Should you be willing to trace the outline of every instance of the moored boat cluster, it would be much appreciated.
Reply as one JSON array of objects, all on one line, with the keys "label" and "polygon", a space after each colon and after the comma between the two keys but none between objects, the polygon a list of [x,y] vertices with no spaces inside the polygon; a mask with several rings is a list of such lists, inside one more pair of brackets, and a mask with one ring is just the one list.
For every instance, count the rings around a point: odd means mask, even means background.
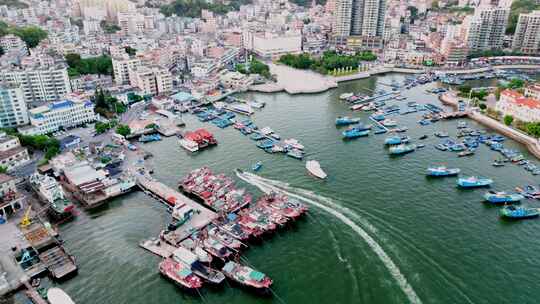
[{"label": "moored boat cluster", "polygon": [[[500,211],[500,216],[503,218],[514,219],[523,219],[536,217],[540,215],[540,209],[536,208],[530,208],[511,205],[518,203],[525,198],[535,198],[540,199],[540,190],[531,185],[528,185],[523,188],[516,187],[516,193],[511,193],[503,191],[489,191],[485,193],[483,197],[485,201],[491,204],[496,205],[504,204],[504,206]],[[491,186],[493,180],[489,178],[471,176],[458,178],[457,185],[459,188],[466,189],[478,188]],[[456,176],[462,171],[458,168],[448,168],[445,166],[428,167],[426,174],[429,177],[433,177],[438,178],[443,177]]]},{"label": "moored boat cluster", "polygon": [[250,245],[259,243],[303,216],[309,210],[305,205],[284,195],[275,193],[265,194],[254,202],[246,190],[236,188],[232,179],[222,174],[214,174],[207,166],[193,171],[180,181],[179,186],[184,192],[218,213],[218,218],[210,224],[195,230],[185,238],[179,239],[172,236],[177,228],[187,223],[189,216],[182,212],[182,208],[173,206],[172,214],[173,220],[166,230],[161,233],[159,241],[172,248],[159,265],[159,270],[162,275],[174,282],[183,289],[189,291],[196,291],[205,285],[221,285],[225,279],[240,286],[265,294],[271,293],[272,279],[267,275],[252,268],[241,255]]}]

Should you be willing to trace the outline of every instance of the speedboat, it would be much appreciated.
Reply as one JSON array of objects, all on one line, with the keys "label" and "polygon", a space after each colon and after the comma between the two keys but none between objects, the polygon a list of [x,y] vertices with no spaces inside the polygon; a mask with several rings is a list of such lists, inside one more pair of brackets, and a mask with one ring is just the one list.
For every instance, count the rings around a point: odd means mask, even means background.
[{"label": "speedboat", "polygon": [[416,145],[412,144],[412,145],[401,144],[399,145],[390,147],[389,150],[390,154],[393,155],[399,155],[406,154],[412,152],[416,149]]},{"label": "speedboat", "polygon": [[444,166],[440,166],[438,167],[431,167],[427,169],[427,176],[435,177],[439,177],[454,176],[459,174],[461,169],[457,168],[448,168]]},{"label": "speedboat", "polygon": [[370,130],[360,130],[356,128],[352,127],[354,128],[350,128],[342,132],[344,139],[352,139],[369,135]]},{"label": "speedboat", "polygon": [[443,138],[449,137],[448,133],[446,132],[437,132],[434,134],[436,137]]},{"label": "speedboat", "polygon": [[511,206],[505,206],[505,207],[501,209],[500,213],[501,217],[505,218],[514,219],[525,219],[529,218],[538,217],[540,214],[539,210],[536,208],[527,208],[510,205]]},{"label": "speedboat", "polygon": [[502,192],[488,191],[484,196],[485,200],[491,203],[508,203],[517,202],[523,199],[524,197],[525,196],[515,193],[514,194],[510,193]]},{"label": "speedboat", "polygon": [[463,188],[467,188],[484,187],[489,186],[493,183],[493,179],[484,178],[480,178],[472,176],[473,177],[463,178],[459,178],[457,182],[458,186]]},{"label": "speedboat", "polygon": [[338,117],[335,122],[336,126],[341,126],[353,124],[357,123],[361,120],[358,118],[351,118],[347,116],[343,117]]},{"label": "speedboat", "polygon": [[318,161],[312,160],[310,160],[306,162],[306,168],[310,174],[318,178],[323,179],[327,178],[327,174],[322,170]]},{"label": "speedboat", "polygon": [[252,166],[252,170],[256,172],[260,170],[262,167],[262,163],[263,162],[259,161]]},{"label": "speedboat", "polygon": [[354,96],[354,94],[352,93],[344,93],[342,94],[338,97],[342,100],[346,100]]}]

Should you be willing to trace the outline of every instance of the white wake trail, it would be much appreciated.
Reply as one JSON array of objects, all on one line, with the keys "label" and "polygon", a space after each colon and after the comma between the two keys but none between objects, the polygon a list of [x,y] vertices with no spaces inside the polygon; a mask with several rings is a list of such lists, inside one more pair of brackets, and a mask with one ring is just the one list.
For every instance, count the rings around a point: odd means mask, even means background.
[{"label": "white wake trail", "polygon": [[[327,206],[310,199],[282,189],[283,186],[288,187],[288,184],[278,182],[276,183],[269,183],[263,180],[258,176],[246,172],[244,173],[237,172],[237,176],[248,183],[257,187],[263,192],[268,193],[272,191],[279,192],[303,201],[320,209],[332,215],[348,226],[360,236],[378,256],[393,277],[396,281],[411,303],[416,304],[421,304],[422,302],[414,290],[398,267],[378,243],[363,229],[340,212]],[[280,186],[275,185],[279,183]]]}]

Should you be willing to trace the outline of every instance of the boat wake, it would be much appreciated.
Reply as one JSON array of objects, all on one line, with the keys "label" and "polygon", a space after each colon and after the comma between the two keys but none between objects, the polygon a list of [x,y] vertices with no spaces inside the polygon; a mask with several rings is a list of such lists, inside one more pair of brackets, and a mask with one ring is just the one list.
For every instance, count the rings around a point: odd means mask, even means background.
[{"label": "boat wake", "polygon": [[[411,303],[417,304],[421,304],[422,302],[414,290],[398,267],[379,244],[368,233],[349,218],[339,211],[335,209],[307,197],[292,192],[296,190],[292,188],[288,184],[263,178],[247,172],[237,172],[238,177],[248,183],[257,187],[262,191],[266,193],[275,192],[280,192],[294,198],[298,199],[316,207],[332,215],[343,223],[351,228],[357,235],[361,237],[376,254],[396,281]],[[332,205],[337,206],[334,202]]]}]

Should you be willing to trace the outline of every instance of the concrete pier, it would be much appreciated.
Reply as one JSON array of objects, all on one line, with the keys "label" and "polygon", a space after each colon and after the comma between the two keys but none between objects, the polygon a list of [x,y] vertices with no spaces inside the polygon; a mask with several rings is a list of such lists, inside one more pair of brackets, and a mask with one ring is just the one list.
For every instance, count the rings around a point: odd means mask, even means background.
[{"label": "concrete pier", "polygon": [[160,201],[169,207],[182,206],[188,206],[193,210],[193,214],[189,221],[185,223],[172,232],[169,237],[172,237],[176,240],[182,240],[190,236],[194,232],[206,226],[219,217],[216,213],[206,208],[166,185],[157,181],[147,174],[144,174],[140,172],[132,172],[137,182],[137,184],[144,192]]}]

